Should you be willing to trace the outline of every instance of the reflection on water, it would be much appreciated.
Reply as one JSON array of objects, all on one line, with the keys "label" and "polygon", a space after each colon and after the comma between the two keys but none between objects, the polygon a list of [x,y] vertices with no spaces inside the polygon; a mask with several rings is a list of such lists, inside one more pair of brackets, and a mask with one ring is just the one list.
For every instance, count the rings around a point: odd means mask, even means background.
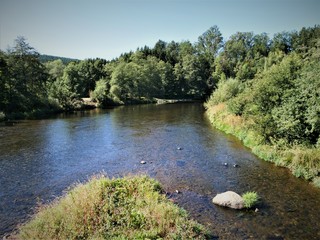
[{"label": "reflection on water", "polygon": [[[0,127],[0,236],[12,230],[30,214],[39,202],[47,202],[62,194],[64,190],[77,181],[83,181],[93,174],[103,171],[110,177],[128,174],[145,173],[159,180],[163,185],[169,197],[189,211],[191,216],[207,226],[220,239],[320,239],[320,191],[301,180],[295,178],[285,169],[278,168],[257,158],[237,140],[212,128],[205,117],[201,104],[175,104],[173,105],[146,105],[121,107],[110,110],[97,110],[69,115],[63,115],[55,119],[36,121],[25,121],[13,127]],[[247,191],[257,191],[263,200],[258,204],[259,212],[249,211],[237,211],[218,207],[212,204],[211,200],[216,194],[228,190],[233,190],[240,193]],[[142,160],[147,161],[144,165],[139,164]],[[237,169],[231,166],[238,163]],[[179,195],[174,191],[179,189]],[[226,161],[228,166],[223,166]]]}]

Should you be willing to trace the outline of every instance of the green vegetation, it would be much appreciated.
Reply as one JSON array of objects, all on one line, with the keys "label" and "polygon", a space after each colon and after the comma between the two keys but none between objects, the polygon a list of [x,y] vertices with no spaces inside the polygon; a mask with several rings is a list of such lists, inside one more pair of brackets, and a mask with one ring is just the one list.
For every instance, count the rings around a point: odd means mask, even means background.
[{"label": "green vegetation", "polygon": [[[249,34],[237,34],[233,36],[225,44],[225,48],[216,59],[227,56],[228,62],[217,62],[215,75],[220,76],[217,87],[206,104],[208,114],[211,121],[216,127],[239,138],[259,156],[267,161],[271,161],[280,166],[288,167],[295,176],[309,180],[313,180],[314,185],[319,186],[320,166],[320,61],[320,27],[316,26],[312,28],[304,28],[298,32],[276,34],[271,41],[261,41],[265,36],[259,36],[259,43],[255,43],[256,37]],[[233,48],[238,48],[237,52],[242,54],[235,56],[229,56]],[[234,46],[228,50],[229,45]],[[252,61],[255,63],[253,68]]]},{"label": "green vegetation", "polygon": [[27,43],[25,38],[19,36],[15,41],[15,45],[7,52],[0,51],[0,76],[1,80],[0,105],[0,112],[4,113],[7,119],[11,119],[36,116],[46,113],[61,111],[71,111],[84,108],[82,98],[90,97],[102,107],[111,105],[154,102],[154,98],[182,99],[203,99],[211,93],[215,84],[211,74],[211,65],[223,42],[219,29],[215,26],[199,37],[199,43],[191,44],[188,40],[178,43],[173,41],[169,43],[159,40],[153,48],[145,47],[139,48],[134,52],[124,53],[118,58],[111,61],[100,59],[89,59],[78,61],[70,59],[41,55]]},{"label": "green vegetation", "polygon": [[255,192],[247,192],[243,194],[242,197],[244,201],[244,206],[247,208],[251,208],[255,205],[256,205],[259,199],[259,197],[257,193]]},{"label": "green vegetation", "polygon": [[145,176],[129,177],[121,179],[108,179],[104,177],[95,177],[85,184],[80,184],[60,199],[50,205],[41,207],[39,211],[30,222],[21,227],[18,239],[206,239],[207,236],[203,227],[197,223],[188,219],[185,211],[179,208],[170,201],[161,192],[161,188],[158,182]]}]

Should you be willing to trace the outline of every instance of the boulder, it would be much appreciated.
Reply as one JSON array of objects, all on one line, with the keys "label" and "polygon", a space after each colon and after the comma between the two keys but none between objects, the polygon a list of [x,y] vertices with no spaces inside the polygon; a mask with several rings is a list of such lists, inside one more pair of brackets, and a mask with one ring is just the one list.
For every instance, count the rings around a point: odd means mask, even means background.
[{"label": "boulder", "polygon": [[217,194],[212,200],[213,203],[218,205],[235,209],[243,209],[244,207],[244,201],[242,197],[236,193],[232,191],[228,191],[220,194]]}]

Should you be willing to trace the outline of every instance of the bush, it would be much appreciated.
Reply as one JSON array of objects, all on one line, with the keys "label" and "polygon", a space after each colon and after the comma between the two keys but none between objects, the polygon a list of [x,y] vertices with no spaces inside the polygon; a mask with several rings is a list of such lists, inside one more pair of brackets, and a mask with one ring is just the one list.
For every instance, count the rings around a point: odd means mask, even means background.
[{"label": "bush", "polygon": [[217,89],[214,91],[209,100],[209,105],[214,105],[225,102],[234,97],[241,92],[242,88],[242,85],[240,81],[236,79],[228,79],[226,80],[221,80],[217,85]]},{"label": "bush", "polygon": [[258,194],[257,193],[253,191],[254,192],[247,192],[242,195],[243,201],[244,199],[244,204],[246,208],[251,208],[258,202],[259,198]]}]

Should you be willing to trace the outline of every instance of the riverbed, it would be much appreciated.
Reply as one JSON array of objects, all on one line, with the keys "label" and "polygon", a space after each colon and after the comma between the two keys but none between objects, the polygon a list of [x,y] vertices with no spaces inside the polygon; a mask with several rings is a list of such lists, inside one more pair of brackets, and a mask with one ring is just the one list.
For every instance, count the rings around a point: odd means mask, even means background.
[{"label": "riverbed", "polygon": [[[181,103],[177,104],[128,106],[105,110],[94,110],[61,115],[51,119],[22,121],[14,126],[0,126],[0,233],[1,237],[13,230],[21,223],[28,219],[40,204],[47,203],[60,196],[69,188],[79,181],[84,182],[93,175],[102,172],[110,177],[119,177],[130,174],[147,174],[161,182],[169,198],[188,211],[191,217],[205,225],[217,239],[320,239],[320,191],[305,181],[296,178],[286,169],[277,167],[258,158],[237,139],[213,128],[206,117],[204,107],[198,103]],[[261,198],[257,206],[258,211],[250,210],[237,211],[213,205],[210,200],[217,194],[229,190],[235,191],[241,194],[247,191],[256,191]],[[139,164],[143,160],[147,164]]]}]

